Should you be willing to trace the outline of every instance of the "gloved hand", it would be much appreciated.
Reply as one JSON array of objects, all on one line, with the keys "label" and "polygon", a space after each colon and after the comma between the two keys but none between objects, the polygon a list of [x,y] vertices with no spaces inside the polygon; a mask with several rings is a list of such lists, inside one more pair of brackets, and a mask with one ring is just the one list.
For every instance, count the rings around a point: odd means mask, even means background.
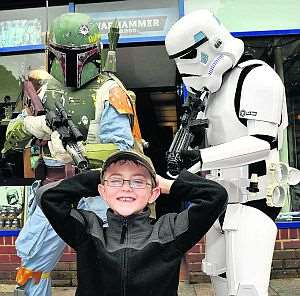
[{"label": "gloved hand", "polygon": [[190,150],[184,150],[178,153],[180,154],[175,156],[172,154],[168,154],[167,152],[167,175],[172,178],[176,178],[182,169],[188,169],[198,162],[200,162],[200,168],[202,165],[202,160],[200,150],[194,149]]},{"label": "gloved hand", "polygon": [[34,136],[39,139],[48,140],[50,139],[50,136],[52,133],[51,129],[47,126],[46,121],[45,115],[40,115],[42,116],[26,116],[24,119],[24,126],[27,132],[31,133]]},{"label": "gloved hand", "polygon": [[4,144],[4,148],[2,149],[1,153],[5,154],[9,150],[14,148],[24,141],[28,140],[32,137],[30,133],[28,133],[24,125],[24,116],[18,116],[17,118],[12,120],[9,124],[6,131],[6,140]]},{"label": "gloved hand", "polygon": [[[61,161],[65,163],[68,163],[73,162],[72,158],[69,153],[68,153],[64,147],[59,134],[57,131],[54,131],[51,135],[51,139],[48,143],[48,146],[52,157]],[[83,154],[85,150],[84,146],[81,142],[77,142],[78,147],[80,152]]]},{"label": "gloved hand", "polygon": [[198,162],[200,162],[200,168],[202,164],[202,160],[200,150],[196,149],[191,149],[193,150],[184,150],[180,152],[180,156],[183,162],[183,167],[185,168],[189,168]]}]

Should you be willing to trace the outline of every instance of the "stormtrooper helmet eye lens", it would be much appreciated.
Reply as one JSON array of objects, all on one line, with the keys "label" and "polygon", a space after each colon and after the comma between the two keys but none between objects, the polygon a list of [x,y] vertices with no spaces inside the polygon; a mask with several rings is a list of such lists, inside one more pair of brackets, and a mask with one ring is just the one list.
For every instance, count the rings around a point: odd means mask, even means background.
[{"label": "stormtrooper helmet eye lens", "polygon": [[189,52],[183,56],[179,58],[182,59],[193,59],[197,57],[197,51],[195,48],[193,49]]}]

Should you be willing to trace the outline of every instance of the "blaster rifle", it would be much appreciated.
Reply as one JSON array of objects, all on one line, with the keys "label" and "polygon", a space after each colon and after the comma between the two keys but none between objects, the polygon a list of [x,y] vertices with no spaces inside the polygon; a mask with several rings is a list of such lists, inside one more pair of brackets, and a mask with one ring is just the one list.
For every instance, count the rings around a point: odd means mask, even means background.
[{"label": "blaster rifle", "polygon": [[29,108],[33,116],[35,116],[44,115],[46,112],[42,104],[41,100],[38,95],[31,81],[29,80],[25,80],[23,83],[23,90],[24,92],[23,97],[23,101],[26,107]]},{"label": "blaster rifle", "polygon": [[77,142],[83,140],[83,136],[79,129],[75,125],[71,119],[71,116],[67,114],[63,106],[60,102],[56,101],[55,104],[55,110],[49,110],[46,114],[46,122],[48,126],[49,126],[51,130],[56,130],[59,134],[64,147],[71,156],[78,169],[82,171],[88,169],[88,162],[82,154],[78,146]]},{"label": "blaster rifle", "polygon": [[80,170],[84,170],[88,168],[88,164],[87,160],[83,157],[79,148],[76,141],[83,141],[83,136],[79,130],[75,125],[71,119],[71,116],[68,115],[60,102],[56,101],[54,110],[46,110],[43,105],[40,98],[37,93],[33,84],[30,80],[24,80],[24,90],[23,101],[25,106],[30,109],[32,114],[35,116],[43,115],[46,114],[46,120],[47,124],[52,131],[57,130],[64,146],[67,151],[71,156],[74,162],[79,169]]},{"label": "blaster rifle", "polygon": [[200,111],[204,112],[205,107],[205,103],[208,97],[209,93],[208,89],[203,89],[197,94],[189,94],[188,99],[183,105],[184,112],[180,119],[180,127],[178,131],[177,131],[169,149],[166,156],[167,160],[167,174],[172,177],[177,176],[184,167],[184,162],[182,158],[181,153],[190,149],[191,148],[195,149],[199,149],[200,144],[206,141],[206,130],[205,130],[208,126],[208,119],[204,118],[197,118]]}]

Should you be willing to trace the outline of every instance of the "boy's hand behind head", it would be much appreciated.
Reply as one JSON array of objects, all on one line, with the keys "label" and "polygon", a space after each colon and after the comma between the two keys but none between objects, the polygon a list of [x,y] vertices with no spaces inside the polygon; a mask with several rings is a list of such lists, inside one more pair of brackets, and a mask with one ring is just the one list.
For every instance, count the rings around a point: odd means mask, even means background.
[{"label": "boy's hand behind head", "polygon": [[156,175],[156,181],[161,191],[161,193],[165,194],[169,194],[170,190],[171,187],[174,181],[175,180],[172,180],[166,179],[158,175]]}]

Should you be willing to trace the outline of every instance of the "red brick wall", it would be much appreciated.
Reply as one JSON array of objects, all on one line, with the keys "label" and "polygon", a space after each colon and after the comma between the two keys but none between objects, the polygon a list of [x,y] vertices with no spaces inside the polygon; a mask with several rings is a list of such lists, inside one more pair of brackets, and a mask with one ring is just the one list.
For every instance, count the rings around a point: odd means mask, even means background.
[{"label": "red brick wall", "polygon": [[209,282],[209,277],[204,274],[201,270],[201,262],[205,255],[205,239],[203,238],[200,242],[191,248],[187,253],[185,257],[188,273],[188,280],[193,283],[202,282]]},{"label": "red brick wall", "polygon": [[296,229],[280,229],[278,233],[273,257],[272,274],[271,273],[272,278],[293,277],[300,277],[300,228]]},{"label": "red brick wall", "polygon": [[71,247],[67,246],[62,257],[51,274],[53,286],[76,286],[77,283],[76,278],[76,256],[75,252]]},{"label": "red brick wall", "polygon": [[[300,228],[298,229],[280,229],[278,233],[275,248],[273,259],[272,271],[271,278],[293,277],[300,277]],[[16,237],[0,237],[0,283],[9,283],[14,284],[15,282],[16,269],[20,263],[20,259],[16,256],[15,243]],[[209,281],[209,277],[205,275],[201,272],[201,262],[204,257],[205,253],[204,238],[188,252],[183,260],[180,275],[180,280],[188,280],[191,282],[198,282]],[[76,286],[76,255],[73,249],[66,247],[64,254],[54,270],[51,274],[54,286]]]},{"label": "red brick wall", "polygon": [[16,269],[19,265],[20,261],[19,257],[17,257],[15,247],[15,243],[16,237],[0,237],[0,283],[15,283],[15,279]]},{"label": "red brick wall", "polygon": [[[16,270],[20,265],[21,260],[16,254],[15,243],[16,237],[0,237],[0,284],[15,284]],[[52,277],[55,285],[66,286],[70,286],[75,285],[76,281],[76,255],[74,250],[69,247],[66,247],[63,255],[55,270],[53,273]]]}]

